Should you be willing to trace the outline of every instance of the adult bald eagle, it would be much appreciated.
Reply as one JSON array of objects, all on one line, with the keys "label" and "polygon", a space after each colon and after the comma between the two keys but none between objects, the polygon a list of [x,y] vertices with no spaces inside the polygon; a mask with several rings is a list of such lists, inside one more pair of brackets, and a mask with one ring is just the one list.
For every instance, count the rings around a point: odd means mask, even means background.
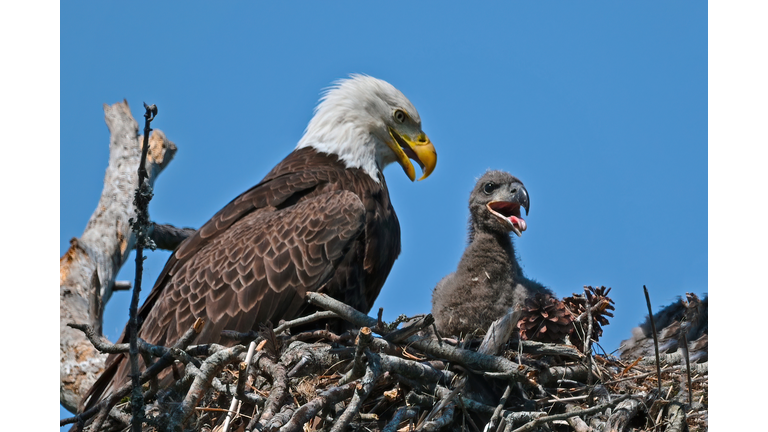
[{"label": "adult bald eagle", "polygon": [[[364,312],[370,310],[400,251],[400,230],[382,171],[389,163],[398,162],[412,182],[417,175],[409,158],[421,165],[425,179],[436,166],[436,152],[430,140],[422,131],[420,117],[416,109],[404,95],[389,83],[369,76],[353,75],[348,79],[340,80],[324,93],[304,134],[294,151],[270,171],[262,181],[230,202],[174,251],[138,314],[141,325],[138,336],[151,344],[166,345],[173,343],[201,316],[206,324],[194,343],[219,342],[221,330],[248,331],[267,321],[274,323],[306,313],[305,292],[323,292]],[[105,371],[81,402],[86,410],[127,382],[130,366],[126,354],[108,356]]]},{"label": "adult bald eagle", "polygon": [[521,215],[521,207],[528,212],[530,203],[528,192],[520,180],[505,171],[487,171],[476,183],[470,195],[469,206],[470,213],[469,244],[465,250],[456,271],[443,278],[434,288],[432,300],[432,311],[438,330],[445,335],[467,334],[479,330],[485,331],[492,322],[524,303],[525,299],[532,297],[538,292],[552,294],[549,290],[537,282],[525,277],[517,260],[510,232],[520,235],[528,227]]}]

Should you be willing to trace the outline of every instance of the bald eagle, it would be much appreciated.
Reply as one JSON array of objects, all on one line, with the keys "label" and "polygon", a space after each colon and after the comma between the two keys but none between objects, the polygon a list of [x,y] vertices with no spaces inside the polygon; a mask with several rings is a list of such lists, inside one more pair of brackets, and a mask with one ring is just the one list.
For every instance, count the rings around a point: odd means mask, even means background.
[{"label": "bald eagle", "polygon": [[539,292],[552,295],[552,292],[537,282],[525,277],[517,260],[510,233],[514,232],[519,237],[528,227],[521,214],[521,209],[529,210],[530,200],[527,190],[519,179],[504,171],[487,171],[476,183],[470,195],[469,206],[470,213],[469,234],[469,243],[464,252],[456,271],[443,278],[434,288],[432,300],[432,311],[438,330],[445,335],[469,334],[477,330],[486,331],[491,323],[524,303],[526,299],[532,297]]},{"label": "bald eagle", "polygon": [[[222,330],[249,331],[268,321],[274,323],[308,313],[305,292],[323,292],[364,312],[370,310],[401,250],[399,222],[392,206],[382,169],[396,161],[413,182],[417,176],[411,158],[424,170],[420,180],[430,175],[436,164],[436,151],[422,129],[419,113],[409,100],[391,84],[369,76],[353,75],[336,83],[324,93],[304,134],[295,149],[257,184],[230,202],[176,249],[166,264],[138,315],[141,325],[137,336],[152,344],[171,345],[201,316],[206,322],[195,343],[219,343]],[[93,406],[127,382],[130,366],[126,354],[113,354],[108,357],[105,371],[81,402],[84,410]],[[127,328],[121,339],[126,340]]]}]

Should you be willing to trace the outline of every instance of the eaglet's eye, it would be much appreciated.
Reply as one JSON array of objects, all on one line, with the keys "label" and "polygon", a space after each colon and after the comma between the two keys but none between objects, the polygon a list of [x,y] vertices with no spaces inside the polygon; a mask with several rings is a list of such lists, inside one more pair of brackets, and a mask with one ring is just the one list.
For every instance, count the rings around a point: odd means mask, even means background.
[{"label": "eaglet's eye", "polygon": [[406,119],[408,115],[402,110],[398,109],[394,112],[393,116],[395,120],[399,123],[403,123]]},{"label": "eaglet's eye", "polygon": [[490,183],[486,183],[483,187],[483,192],[488,195],[489,195],[495,190],[496,186],[493,182],[488,182]]}]

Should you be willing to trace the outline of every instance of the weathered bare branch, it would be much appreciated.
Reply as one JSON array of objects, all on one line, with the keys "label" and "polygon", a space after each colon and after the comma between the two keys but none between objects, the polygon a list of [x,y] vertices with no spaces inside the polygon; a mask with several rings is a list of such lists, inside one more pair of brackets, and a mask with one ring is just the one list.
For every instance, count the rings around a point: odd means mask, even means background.
[{"label": "weathered bare branch", "polygon": [[236,360],[239,354],[244,353],[246,349],[243,345],[237,345],[228,349],[222,350],[212,355],[207,359],[203,363],[199,369],[187,364],[186,373],[195,375],[192,385],[184,400],[172,414],[168,429],[175,430],[182,430],[183,423],[192,412],[208,388],[215,375],[219,373],[226,365]]},{"label": "weathered bare branch", "polygon": [[368,327],[362,327],[359,331],[356,345],[355,356],[353,360],[352,369],[344,376],[340,379],[339,384],[342,385],[357,379],[364,375],[366,369],[366,365],[363,357],[366,351],[373,341],[373,337],[371,329]]},{"label": "weathered bare branch", "polygon": [[405,407],[400,407],[397,411],[390,422],[382,430],[382,432],[396,432],[403,421],[415,418],[418,414],[418,410],[413,408]]},{"label": "weathered bare branch", "polygon": [[[635,395],[625,395],[624,400],[619,403],[607,421],[605,431],[608,432],[618,432],[623,431],[631,419],[641,410],[645,410],[652,405],[658,394],[655,390],[651,392],[642,392]],[[614,403],[618,400],[617,398]]]},{"label": "weathered bare branch", "polygon": [[181,242],[196,232],[195,229],[186,227],[184,228],[179,228],[166,224],[158,224],[153,222],[150,226],[149,237],[156,246],[159,249],[172,251],[176,249]]},{"label": "weathered bare branch", "polygon": [[349,383],[345,385],[333,387],[319,394],[318,397],[297,409],[294,413],[290,421],[280,428],[280,432],[300,432],[304,424],[312,419],[321,411],[330,407],[343,400],[351,398],[356,388],[356,383]]},{"label": "weathered bare branch", "polygon": [[[60,401],[64,407],[74,412],[80,400],[104,368],[105,356],[94,349],[84,334],[66,326],[70,323],[88,324],[100,332],[102,312],[112,293],[117,273],[128,257],[135,244],[135,237],[131,231],[129,219],[134,216],[133,195],[137,181],[137,173],[141,152],[141,139],[138,133],[138,125],[131,115],[127,102],[123,101],[110,106],[104,105],[105,119],[110,132],[110,153],[101,197],[80,238],[73,238],[69,249],[60,261]],[[150,139],[146,166],[150,186],[172,159],[177,147],[159,130]]]},{"label": "weathered bare branch", "polygon": [[588,415],[604,411],[609,408],[626,401],[631,395],[623,395],[610,402],[593,407],[577,411],[573,411],[555,415],[547,416],[538,416],[534,420],[530,421],[523,426],[513,431],[514,432],[524,432],[532,430],[541,424],[558,420],[565,420],[571,417],[584,415]]},{"label": "weathered bare branch", "polygon": [[382,372],[380,359],[378,355],[367,350],[366,353],[367,361],[367,365],[365,374],[356,387],[352,399],[345,410],[336,422],[330,432],[343,432],[351,421],[355,415],[359,413],[362,403],[366,400],[380,376]]},{"label": "weathered bare branch", "polygon": [[263,430],[267,423],[275,414],[279,412],[283,401],[288,392],[288,380],[286,370],[284,366],[274,361],[266,355],[260,355],[254,361],[258,369],[269,376],[272,382],[272,388],[261,415],[253,418],[246,427],[246,431]]}]

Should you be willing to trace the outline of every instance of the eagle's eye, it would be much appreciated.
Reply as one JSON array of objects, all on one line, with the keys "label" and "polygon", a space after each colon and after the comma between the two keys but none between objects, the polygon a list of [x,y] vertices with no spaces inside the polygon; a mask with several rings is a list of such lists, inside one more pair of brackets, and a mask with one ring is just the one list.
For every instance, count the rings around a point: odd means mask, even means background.
[{"label": "eagle's eye", "polygon": [[398,109],[394,112],[393,116],[395,120],[399,123],[403,123],[406,119],[407,115],[403,110],[399,109]]},{"label": "eagle's eye", "polygon": [[487,195],[489,195],[495,190],[496,186],[493,182],[488,182],[490,183],[486,183],[483,187],[483,192]]}]

